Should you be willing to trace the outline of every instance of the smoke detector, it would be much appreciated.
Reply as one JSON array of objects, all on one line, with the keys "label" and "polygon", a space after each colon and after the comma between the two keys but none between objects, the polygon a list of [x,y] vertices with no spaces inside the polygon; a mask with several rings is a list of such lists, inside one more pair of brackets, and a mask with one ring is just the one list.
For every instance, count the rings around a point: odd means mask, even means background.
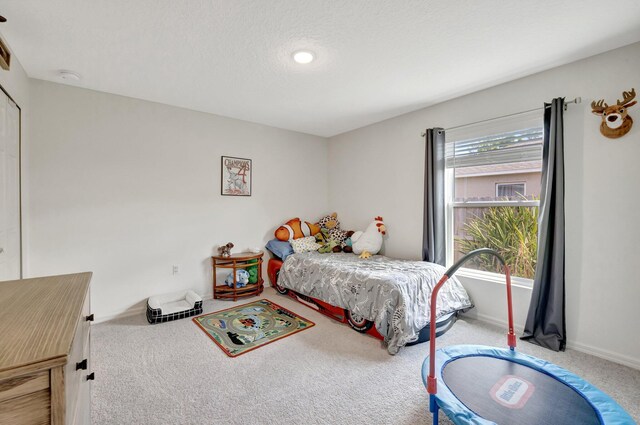
[{"label": "smoke detector", "polygon": [[60,70],[58,73],[58,77],[62,79],[63,80],[70,82],[77,82],[81,80],[81,76],[77,73],[72,71],[66,70]]}]

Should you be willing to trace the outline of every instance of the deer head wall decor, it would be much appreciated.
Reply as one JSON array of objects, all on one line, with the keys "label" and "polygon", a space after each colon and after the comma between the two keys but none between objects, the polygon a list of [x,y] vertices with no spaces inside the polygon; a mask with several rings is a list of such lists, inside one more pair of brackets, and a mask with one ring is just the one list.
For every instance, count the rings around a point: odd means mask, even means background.
[{"label": "deer head wall decor", "polygon": [[600,128],[601,134],[609,138],[618,138],[623,136],[629,132],[633,123],[633,119],[628,114],[628,108],[636,104],[636,101],[631,101],[637,96],[633,87],[630,92],[624,91],[622,100],[617,100],[617,104],[609,106],[603,99],[597,101],[593,101],[591,105],[593,114],[602,116],[602,122]]}]

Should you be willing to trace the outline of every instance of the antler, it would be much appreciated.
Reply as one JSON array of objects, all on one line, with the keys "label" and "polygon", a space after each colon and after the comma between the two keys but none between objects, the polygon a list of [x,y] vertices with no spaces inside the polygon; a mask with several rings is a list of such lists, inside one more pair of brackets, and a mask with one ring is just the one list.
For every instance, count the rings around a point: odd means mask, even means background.
[{"label": "antler", "polygon": [[597,102],[596,101],[592,101],[591,105],[593,113],[601,115],[608,106],[604,101],[604,99],[602,99]]},{"label": "antler", "polygon": [[617,105],[623,106],[625,105],[635,98],[636,94],[635,92],[635,88],[632,88],[630,92],[624,91],[623,92],[623,99],[622,101],[618,100]]}]

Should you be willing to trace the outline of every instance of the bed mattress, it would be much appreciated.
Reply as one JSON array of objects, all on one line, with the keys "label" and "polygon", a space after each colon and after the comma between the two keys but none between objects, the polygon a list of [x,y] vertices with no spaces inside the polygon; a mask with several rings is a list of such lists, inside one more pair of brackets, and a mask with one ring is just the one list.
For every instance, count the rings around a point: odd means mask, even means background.
[{"label": "bed mattress", "polygon": [[[398,260],[378,255],[364,260],[350,253],[322,254],[315,252],[294,254],[288,257],[281,268],[278,278],[278,284],[283,287],[308,296],[319,299],[332,305],[346,309],[375,323],[376,328],[384,338],[389,354],[396,354],[400,348],[418,339],[420,332],[429,322],[430,295],[433,288],[447,269],[440,265],[419,261]],[[454,312],[466,310],[474,306],[460,282],[454,277],[439,291],[437,317],[439,318]]]}]

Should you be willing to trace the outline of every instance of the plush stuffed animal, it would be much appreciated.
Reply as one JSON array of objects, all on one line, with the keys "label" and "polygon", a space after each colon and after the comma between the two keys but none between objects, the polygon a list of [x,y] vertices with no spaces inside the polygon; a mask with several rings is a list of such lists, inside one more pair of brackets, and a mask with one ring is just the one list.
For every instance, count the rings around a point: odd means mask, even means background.
[{"label": "plush stuffed animal", "polygon": [[347,239],[345,240],[342,248],[343,252],[348,253],[352,253],[353,251],[353,243],[351,237],[355,232],[354,231],[350,231],[349,230]]},{"label": "plush stuffed animal", "polygon": [[[323,242],[318,242],[326,244],[333,241],[330,248],[325,246],[321,252],[341,252],[345,250],[346,245],[346,241],[353,233],[352,231],[348,231],[340,229],[340,223],[337,216],[337,213],[333,213],[323,217],[318,221],[318,225],[320,226],[321,232],[326,240]],[[348,250],[344,252],[352,252]],[[315,238],[318,238],[317,234]]]},{"label": "plush stuffed animal", "polygon": [[329,231],[333,229],[340,229],[340,223],[337,217],[337,212],[336,214],[335,212],[331,214],[323,217],[319,220],[317,224],[322,228],[326,229]]},{"label": "plush stuffed animal", "polygon": [[229,257],[231,254],[231,250],[234,246],[234,244],[230,242],[225,245],[219,247],[218,250],[220,256],[223,257]]},{"label": "plush stuffed animal", "polygon": [[283,225],[276,229],[275,234],[275,238],[281,241],[288,241],[308,236],[313,236],[320,232],[320,225],[310,223],[305,221],[304,223],[297,217],[288,221]]},{"label": "plush stuffed animal", "polygon": [[[257,265],[255,266],[248,267],[245,269],[249,274],[249,279],[248,283],[253,284],[258,282],[258,267]],[[258,259],[252,259],[254,260],[249,260],[248,263],[253,264],[258,263]]]},{"label": "plush stuffed animal", "polygon": [[326,253],[337,252],[333,250],[340,247],[337,242],[333,240],[329,240],[318,249],[319,254],[320,253]]},{"label": "plush stuffed animal", "polygon": [[[236,288],[241,288],[245,286],[249,283],[250,275],[246,270],[236,270]],[[233,287],[234,283],[233,271],[227,275],[225,282],[229,287]]]},{"label": "plush stuffed animal", "polygon": [[317,243],[321,245],[323,245],[327,243],[329,238],[327,229],[321,228],[321,231],[314,235]]},{"label": "plush stuffed animal", "polygon": [[353,248],[353,253],[360,256],[360,258],[367,258],[378,253],[382,247],[383,237],[386,233],[386,226],[384,225],[382,217],[377,216],[374,220],[367,228],[364,232],[360,231],[354,233],[351,237]]}]

